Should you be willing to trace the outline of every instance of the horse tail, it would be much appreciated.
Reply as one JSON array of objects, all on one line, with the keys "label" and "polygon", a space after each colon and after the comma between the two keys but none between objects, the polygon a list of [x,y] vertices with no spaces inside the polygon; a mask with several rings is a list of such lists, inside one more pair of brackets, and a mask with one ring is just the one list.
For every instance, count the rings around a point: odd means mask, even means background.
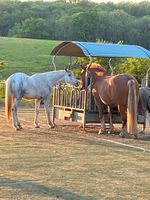
[{"label": "horse tail", "polygon": [[11,117],[13,102],[14,102],[14,98],[11,92],[10,84],[10,80],[9,78],[6,82],[5,87],[5,113],[6,119],[9,123]]},{"label": "horse tail", "polygon": [[128,133],[136,135],[138,130],[137,121],[137,101],[136,88],[135,81],[133,80],[129,80],[128,83],[129,90],[128,93],[128,98],[127,113],[127,129]]}]

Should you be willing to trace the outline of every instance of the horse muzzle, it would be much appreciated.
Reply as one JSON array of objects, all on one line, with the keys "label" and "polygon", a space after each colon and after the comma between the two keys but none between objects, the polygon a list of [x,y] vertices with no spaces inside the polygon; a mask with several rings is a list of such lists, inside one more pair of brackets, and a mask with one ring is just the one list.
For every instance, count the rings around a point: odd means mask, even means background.
[{"label": "horse muzzle", "polygon": [[79,81],[75,82],[74,86],[77,87],[79,86]]}]

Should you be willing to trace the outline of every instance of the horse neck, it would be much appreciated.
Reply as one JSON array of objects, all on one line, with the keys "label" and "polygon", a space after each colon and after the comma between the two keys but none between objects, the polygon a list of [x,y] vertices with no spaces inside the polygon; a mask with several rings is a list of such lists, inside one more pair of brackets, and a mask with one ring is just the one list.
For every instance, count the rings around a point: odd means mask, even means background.
[{"label": "horse neck", "polygon": [[47,77],[48,82],[49,80],[50,86],[53,86],[57,84],[58,83],[59,83],[64,80],[64,78],[65,70],[60,70],[58,71],[48,72]]},{"label": "horse neck", "polygon": [[97,72],[91,72],[90,75],[91,73],[92,80],[92,84],[96,84],[94,83],[98,80],[100,80],[104,79],[104,76],[99,76],[95,73]]}]

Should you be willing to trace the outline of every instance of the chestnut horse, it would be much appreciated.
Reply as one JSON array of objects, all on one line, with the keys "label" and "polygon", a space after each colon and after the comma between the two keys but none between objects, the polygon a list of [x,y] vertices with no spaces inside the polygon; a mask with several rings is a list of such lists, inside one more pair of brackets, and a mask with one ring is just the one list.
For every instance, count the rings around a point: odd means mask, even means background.
[{"label": "chestnut horse", "polygon": [[[122,129],[120,133],[120,136],[124,137],[127,132],[136,136],[138,131],[137,124],[137,108],[139,97],[139,87],[137,82],[135,78],[130,75],[124,74],[109,76],[106,70],[98,64],[97,63],[93,63],[89,65],[86,66],[88,67],[81,66],[81,80],[80,82],[83,88],[87,87],[86,86],[86,77],[91,77],[92,79],[92,93],[94,97],[99,113],[99,115],[101,123],[101,128],[98,133],[103,133],[105,130],[105,128],[104,107],[109,106],[107,107],[112,108],[117,107],[119,112],[120,112],[122,119]],[[127,131],[126,128],[126,124],[127,126]]]}]

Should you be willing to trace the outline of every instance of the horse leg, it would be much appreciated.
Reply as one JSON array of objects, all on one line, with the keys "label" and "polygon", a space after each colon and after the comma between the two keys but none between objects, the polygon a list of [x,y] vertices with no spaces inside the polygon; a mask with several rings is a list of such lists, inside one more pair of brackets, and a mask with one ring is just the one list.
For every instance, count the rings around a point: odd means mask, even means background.
[{"label": "horse leg", "polygon": [[13,109],[13,125],[16,130],[20,130],[22,128],[19,122],[17,115],[17,108],[19,105],[21,99],[19,98],[15,98],[15,100],[14,105],[12,111]]},{"label": "horse leg", "polygon": [[119,104],[118,109],[121,115],[122,121],[122,127],[121,131],[119,135],[122,137],[126,137],[125,136],[127,133],[127,112],[126,114],[127,110],[126,112],[127,108],[124,106],[120,106]]},{"label": "horse leg", "polygon": [[95,99],[94,97],[95,103],[97,106],[99,112],[99,116],[101,124],[101,128],[99,130],[98,134],[102,134],[106,132],[105,120],[104,113],[104,106],[99,97],[96,98],[94,95]]},{"label": "horse leg", "polygon": [[103,112],[100,110],[99,111],[99,116],[101,123],[101,128],[99,130],[98,134],[102,134],[106,132],[105,120]]},{"label": "horse leg", "polygon": [[17,118],[17,126],[20,128],[18,129],[23,129],[18,119],[18,115]]},{"label": "horse leg", "polygon": [[16,113],[17,125],[19,128],[19,129],[23,129],[18,119],[18,114]]},{"label": "horse leg", "polygon": [[39,99],[35,99],[35,117],[34,122],[35,128],[40,128],[39,124],[38,123],[38,117],[39,113],[40,105],[41,100]]},{"label": "horse leg", "polygon": [[108,111],[110,123],[110,132],[113,133],[114,131],[114,127],[112,119],[112,110],[108,105]]},{"label": "horse leg", "polygon": [[144,118],[143,127],[142,131],[139,132],[143,134],[144,134],[146,127],[146,111],[147,113],[146,109],[143,109],[143,113],[142,114]]},{"label": "horse leg", "polygon": [[45,110],[47,117],[48,125],[52,128],[54,128],[54,124],[52,122],[50,118],[50,113],[49,104],[49,100],[47,96],[44,100],[44,104]]}]

